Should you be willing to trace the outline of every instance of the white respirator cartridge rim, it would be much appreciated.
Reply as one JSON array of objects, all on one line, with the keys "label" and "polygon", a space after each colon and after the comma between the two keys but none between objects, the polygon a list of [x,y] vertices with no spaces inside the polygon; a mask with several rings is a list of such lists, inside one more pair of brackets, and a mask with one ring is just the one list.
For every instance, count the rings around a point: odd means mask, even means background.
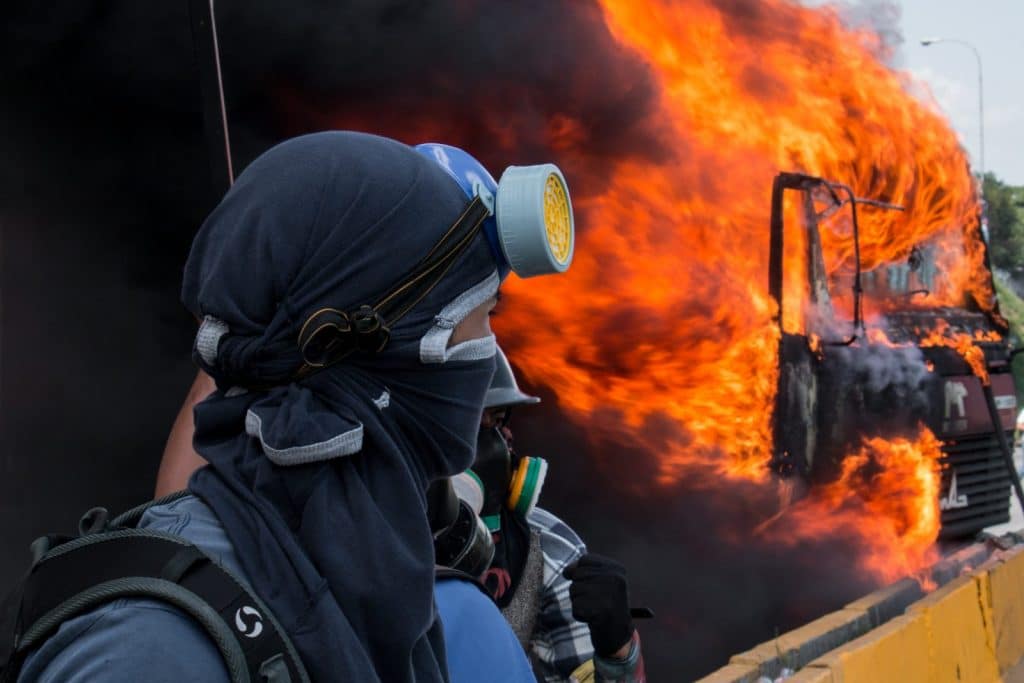
[{"label": "white respirator cartridge rim", "polygon": [[574,218],[567,185],[561,171],[553,164],[529,166],[512,166],[507,168],[499,181],[496,199],[496,224],[501,249],[513,272],[522,277],[565,272],[571,264],[574,250]]},{"label": "white respirator cartridge rim", "polygon": [[455,495],[461,500],[466,502],[476,515],[480,515],[483,507],[484,499],[484,495],[483,484],[476,475],[468,471],[466,471],[451,477],[451,482]]}]

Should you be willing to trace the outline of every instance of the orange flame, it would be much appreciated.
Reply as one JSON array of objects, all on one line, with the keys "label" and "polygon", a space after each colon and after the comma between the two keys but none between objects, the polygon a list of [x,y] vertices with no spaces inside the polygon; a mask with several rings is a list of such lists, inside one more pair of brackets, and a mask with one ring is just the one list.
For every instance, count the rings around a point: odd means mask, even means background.
[{"label": "orange flame", "polygon": [[935,328],[921,340],[920,345],[926,347],[942,346],[953,348],[969,365],[974,375],[978,377],[982,384],[987,386],[991,382],[982,348],[973,342],[977,341],[997,341],[1001,339],[999,333],[977,330],[973,336],[965,333],[952,331],[947,321],[939,319]]},{"label": "orange flame", "polygon": [[[503,337],[529,380],[557,388],[560,401],[581,422],[602,424],[622,438],[647,440],[665,481],[673,481],[688,466],[711,466],[726,475],[760,478],[770,450],[769,412],[775,390],[777,329],[770,322],[776,306],[766,293],[768,188],[777,169],[794,168],[846,181],[861,195],[905,204],[903,214],[862,208],[861,233],[865,266],[903,258],[917,241],[956,231],[958,255],[969,251],[976,225],[976,202],[964,155],[945,122],[905,92],[906,78],[886,68],[876,57],[877,40],[872,34],[847,31],[831,11],[816,11],[781,2],[762,3],[760,35],[740,36],[710,2],[636,3],[603,2],[611,32],[648,59],[662,83],[664,115],[674,124],[681,153],[661,163],[628,161],[609,171],[609,186],[602,195],[578,202],[582,233],[571,272],[537,287],[510,282],[508,289],[518,301],[498,323]],[[958,294],[973,287],[974,268],[947,271]],[[665,420],[686,428],[647,439],[644,426]],[[823,245],[834,257],[850,247],[850,240],[826,231],[832,241]],[[596,417],[611,409],[625,418],[614,426]],[[538,319],[559,321],[557,325],[537,325]]]},{"label": "orange flame", "polygon": [[[778,170],[797,170],[850,184],[858,195],[904,205],[903,213],[860,207],[861,256],[864,268],[906,259],[913,246],[927,239],[938,245],[937,263],[944,277],[922,304],[961,305],[968,293],[985,309],[992,303],[977,226],[977,202],[965,155],[948,125],[930,107],[908,95],[909,77],[891,70],[878,59],[882,48],[875,34],[845,29],[832,9],[813,10],[780,0],[761,2],[745,19],[727,15],[708,0],[641,3],[601,0],[612,35],[647,59],[661,86],[661,112],[678,141],[675,154],[660,162],[624,161],[607,170],[608,185],[602,194],[577,202],[581,233],[572,271],[539,287],[507,283],[515,302],[498,321],[499,334],[529,382],[552,386],[568,416],[603,438],[643,447],[657,459],[661,483],[671,483],[694,471],[712,471],[723,477],[764,480],[771,451],[771,411],[778,378],[776,304],[767,294],[768,191]],[[920,567],[938,533],[938,443],[929,432],[914,441],[872,439],[846,462],[841,478],[814,498],[817,512],[835,512],[837,520],[799,514],[807,532],[825,533],[837,523],[866,541],[865,569],[883,578]],[[823,251],[830,273],[851,264],[853,237],[839,224],[822,232]],[[868,496],[867,481],[880,489]]]},{"label": "orange flame", "polygon": [[[767,481],[772,448],[771,415],[778,382],[778,304],[767,293],[771,180],[780,171],[797,171],[848,184],[858,196],[900,204],[902,213],[861,206],[859,225],[863,268],[907,260],[914,246],[925,241],[934,247],[940,278],[915,304],[961,306],[969,297],[987,311],[993,300],[978,229],[976,191],[956,136],[933,106],[908,95],[912,79],[884,65],[885,49],[875,33],[845,28],[833,8],[807,9],[791,0],[600,0],[606,26],[625,51],[647,63],[660,94],[652,128],[664,132],[665,153],[656,159],[626,154],[600,169],[576,167],[577,175],[602,178],[601,188],[573,187],[579,232],[574,265],[566,275],[526,284],[512,277],[503,287],[511,303],[495,321],[499,337],[527,382],[551,387],[564,414],[600,441],[646,452],[655,464],[659,484],[720,485],[719,495],[733,495],[729,481]],[[914,441],[868,441],[829,489],[812,497],[822,514],[835,512],[845,531],[865,540],[865,568],[881,577],[912,568],[929,557],[927,549],[938,533],[937,474],[933,468],[935,441],[924,435]],[[561,112],[538,124],[535,117],[498,113],[480,125],[502,150],[515,150],[520,134],[534,141],[539,130],[573,179],[573,164],[585,163],[583,122]],[[441,115],[404,117],[385,111],[331,113],[329,124],[370,128],[414,143],[436,138],[460,143],[455,116],[439,104]],[[852,268],[853,238],[844,211],[822,224],[821,242],[827,275],[841,276]],[[804,329],[788,320],[809,298],[807,283],[791,275],[787,283],[786,331]],[[797,513],[807,532],[828,533],[823,520]],[[800,243],[785,268],[787,275],[801,271]],[[875,497],[867,479],[895,498]],[[868,475],[880,464],[890,472]]]},{"label": "orange flame", "polygon": [[[945,319],[937,318],[933,328],[929,330],[914,329],[918,336],[917,345],[924,347],[946,347],[955,350],[969,365],[973,374],[986,386],[991,384],[983,349],[974,342],[1000,341],[1004,338],[998,331],[975,330],[973,334],[956,330]],[[898,344],[891,341],[882,329],[875,327],[866,330],[866,336],[869,343],[878,344],[895,347],[900,346],[909,346],[909,344]]]},{"label": "orange flame", "polygon": [[928,429],[923,427],[915,440],[900,438],[889,441],[878,438],[867,439],[857,453],[847,456],[842,463],[840,476],[834,482],[815,488],[809,496],[797,502],[787,513],[785,534],[778,526],[769,527],[768,532],[776,542],[792,544],[811,538],[838,536],[854,539],[860,545],[862,566],[880,579],[890,581],[912,574],[938,559],[933,543],[939,522],[939,479],[941,444]]}]

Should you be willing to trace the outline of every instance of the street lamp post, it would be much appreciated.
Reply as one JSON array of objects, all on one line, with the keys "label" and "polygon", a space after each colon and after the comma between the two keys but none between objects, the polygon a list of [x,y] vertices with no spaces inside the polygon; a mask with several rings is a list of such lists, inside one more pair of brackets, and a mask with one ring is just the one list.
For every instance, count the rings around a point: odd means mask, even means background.
[{"label": "street lamp post", "polygon": [[979,145],[980,149],[979,160],[980,173],[982,181],[981,185],[982,196],[984,194],[985,160],[984,127],[983,86],[983,78],[982,61],[979,51],[969,42],[957,39],[945,38],[928,38],[920,41],[922,46],[928,46],[940,43],[952,43],[961,45],[970,49],[974,54],[977,62],[978,72],[979,121]]}]

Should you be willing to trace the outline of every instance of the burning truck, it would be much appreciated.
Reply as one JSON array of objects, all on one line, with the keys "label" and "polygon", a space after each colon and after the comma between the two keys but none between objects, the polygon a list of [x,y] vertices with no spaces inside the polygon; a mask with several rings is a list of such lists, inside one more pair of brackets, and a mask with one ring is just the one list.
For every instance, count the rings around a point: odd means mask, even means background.
[{"label": "burning truck", "polygon": [[[800,476],[811,483],[833,481],[844,460],[866,434],[889,438],[925,426],[942,441],[940,503],[942,539],[969,537],[987,526],[1009,521],[1010,487],[1015,484],[1007,447],[1014,425],[1016,402],[1005,323],[994,302],[987,308],[966,293],[960,306],[937,305],[929,297],[943,275],[939,246],[927,241],[913,246],[906,261],[881,263],[862,271],[857,207],[896,212],[902,207],[856,197],[850,188],[817,177],[782,172],[773,183],[770,226],[769,291],[779,306],[775,319],[779,329],[779,377],[772,421],[773,447],[772,468],[784,476]],[[824,263],[823,230],[846,231],[849,246],[842,264]],[[983,274],[991,281],[986,255]]]}]

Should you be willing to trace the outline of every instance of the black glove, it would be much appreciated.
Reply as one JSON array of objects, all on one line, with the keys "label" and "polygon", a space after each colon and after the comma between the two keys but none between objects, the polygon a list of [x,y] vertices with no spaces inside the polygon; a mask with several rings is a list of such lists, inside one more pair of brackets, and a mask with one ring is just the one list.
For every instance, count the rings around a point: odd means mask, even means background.
[{"label": "black glove", "polygon": [[630,613],[627,581],[624,567],[615,561],[590,552],[563,570],[563,576],[571,581],[570,590],[573,617],[589,626],[591,640],[597,655],[607,658],[611,657],[630,641],[634,628]]}]

